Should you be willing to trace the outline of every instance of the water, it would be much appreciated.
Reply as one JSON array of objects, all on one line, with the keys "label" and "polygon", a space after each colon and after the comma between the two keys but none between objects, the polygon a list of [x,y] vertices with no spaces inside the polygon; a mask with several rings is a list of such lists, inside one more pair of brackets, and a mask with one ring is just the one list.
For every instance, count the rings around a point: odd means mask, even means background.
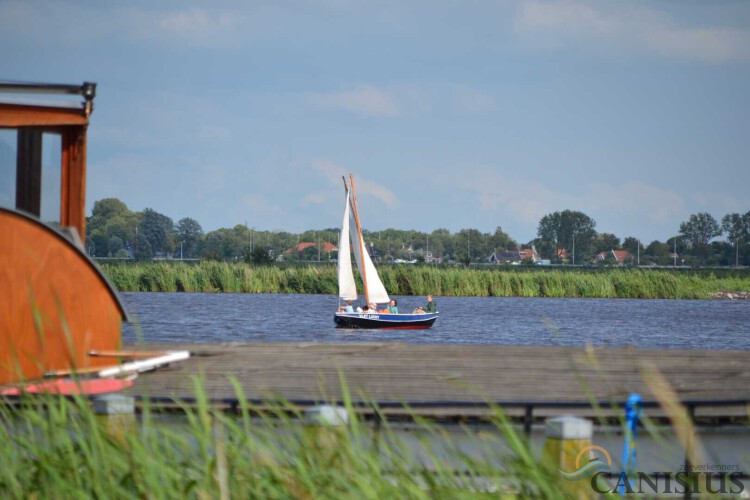
[{"label": "water", "polygon": [[[588,343],[599,346],[621,346],[632,345],[643,348],[707,349],[750,349],[750,301],[506,298],[436,297],[440,317],[431,329],[410,331],[344,330],[334,328],[332,317],[339,301],[332,295],[171,293],[132,292],[120,294],[134,324],[124,325],[123,338],[127,343],[140,339],[151,342],[327,342],[400,341],[410,343],[582,346]],[[426,302],[423,297],[399,297],[399,309],[407,311]]]}]

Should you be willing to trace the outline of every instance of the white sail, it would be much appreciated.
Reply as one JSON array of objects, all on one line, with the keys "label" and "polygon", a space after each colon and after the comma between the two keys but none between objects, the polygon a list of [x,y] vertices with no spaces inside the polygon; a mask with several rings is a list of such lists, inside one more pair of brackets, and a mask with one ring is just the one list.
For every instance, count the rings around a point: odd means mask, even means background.
[{"label": "white sail", "polygon": [[[366,295],[371,303],[373,302],[378,304],[389,303],[390,299],[363,242],[361,233],[357,229],[356,224],[351,224],[351,232],[352,247],[361,277],[366,274],[366,287],[367,285]],[[360,251],[364,248],[364,252]]]},{"label": "white sail", "polygon": [[338,270],[339,298],[347,300],[357,300],[357,293],[355,281],[353,275],[351,260],[351,253],[349,241],[350,207],[350,195],[347,189],[346,198],[346,202],[343,221],[339,238],[338,259]]}]

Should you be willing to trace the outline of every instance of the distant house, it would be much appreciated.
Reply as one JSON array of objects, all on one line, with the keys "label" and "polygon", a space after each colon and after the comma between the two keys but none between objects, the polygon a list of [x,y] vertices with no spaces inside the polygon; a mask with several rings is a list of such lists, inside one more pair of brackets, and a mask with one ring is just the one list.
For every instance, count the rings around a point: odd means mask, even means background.
[{"label": "distant house", "polygon": [[435,257],[431,251],[426,251],[424,254],[424,259],[425,263],[429,264],[433,264],[442,263],[442,257]]},{"label": "distant house", "polygon": [[556,251],[556,255],[558,259],[564,260],[568,259],[570,256],[566,249],[562,248],[557,248]]},{"label": "distant house", "polygon": [[603,251],[597,254],[595,258],[595,262],[601,262],[605,260],[610,257],[614,259],[617,264],[623,264],[629,261],[633,261],[633,257],[628,250],[615,250],[613,249],[609,251]]},{"label": "distant house", "polygon": [[[288,254],[296,253],[299,258],[302,258],[305,250],[310,247],[317,248],[317,244],[313,242],[300,242],[300,243],[284,251],[284,254],[290,255]],[[322,246],[320,248],[321,253],[326,253],[338,250],[337,246],[332,244],[328,242],[322,242]]]},{"label": "distant house", "polygon": [[534,246],[531,248],[524,248],[518,247],[514,250],[506,251],[496,251],[487,258],[489,263],[498,264],[520,264],[523,260],[528,259],[535,263],[539,260],[539,257]]}]

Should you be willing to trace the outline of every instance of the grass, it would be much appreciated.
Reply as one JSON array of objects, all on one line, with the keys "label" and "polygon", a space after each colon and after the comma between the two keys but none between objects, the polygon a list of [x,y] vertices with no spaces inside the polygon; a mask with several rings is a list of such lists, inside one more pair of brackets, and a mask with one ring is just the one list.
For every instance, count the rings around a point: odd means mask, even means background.
[{"label": "grass", "polygon": [[[578,498],[591,495],[590,479],[570,482],[562,479],[559,468],[573,469],[578,448],[567,450],[564,459],[532,452],[530,442],[512,425],[500,407],[493,407],[489,427],[461,426],[461,433],[478,443],[479,450],[469,454],[451,436],[445,426],[412,414],[414,424],[406,434],[400,434],[374,404],[382,422],[376,427],[359,418],[342,377],[343,405],[349,420],[340,426],[310,425],[300,410],[282,401],[259,408],[249,404],[236,380],[232,380],[239,403],[237,412],[229,414],[212,407],[202,383],[196,378],[194,404],[180,404],[183,413],[165,416],[151,409],[146,399],[140,415],[95,416],[88,400],[82,397],[26,396],[11,405],[0,399],[0,491],[9,499],[44,498],[307,498],[412,498]],[[679,443],[677,454],[686,449],[693,464],[705,464],[707,459],[691,419],[676,394],[654,367],[644,367],[644,380],[669,418]],[[664,433],[644,415],[643,424],[658,445],[674,447],[663,442]],[[611,471],[617,477],[620,464],[614,463]],[[399,436],[411,436],[408,442]]]},{"label": "grass", "polygon": [[[184,407],[184,417],[172,417],[166,422],[146,407],[138,419],[112,421],[94,414],[85,398],[65,399],[51,396],[24,401],[18,409],[0,405],[0,490],[5,498],[338,498],[475,498],[479,491],[494,491],[493,496],[516,496],[511,485],[523,481],[526,489],[543,498],[575,498],[574,493],[559,489],[560,481],[554,469],[534,461],[523,438],[518,437],[500,416],[495,423],[510,439],[510,454],[486,441],[485,458],[470,458],[448,443],[443,446],[453,451],[449,458],[442,458],[428,440],[422,443],[422,458],[415,457],[385,421],[375,441],[348,404],[349,423],[341,427],[306,425],[297,410],[282,404],[279,411],[265,412],[252,408],[242,397],[239,415],[228,415],[211,409],[204,390],[197,388],[196,407]],[[449,439],[439,427],[424,421],[418,427],[426,435],[444,440]],[[497,464],[500,459],[507,465],[501,469]]]},{"label": "grass", "polygon": [[[0,398],[0,491],[4,498],[273,498],[410,498],[577,498],[591,493],[589,479],[570,483],[560,476],[560,468],[573,471],[572,459],[579,449],[556,462],[532,452],[531,444],[499,407],[491,406],[490,428],[462,426],[461,431],[479,445],[479,452],[469,453],[456,442],[444,426],[413,413],[409,441],[405,441],[374,403],[370,405],[380,417],[378,427],[367,423],[356,413],[345,378],[340,374],[341,392],[348,421],[340,426],[310,425],[299,409],[284,401],[267,401],[262,408],[249,403],[238,380],[230,378],[238,404],[235,413],[213,407],[201,378],[193,376],[194,394],[191,403],[175,401],[181,412],[164,417],[145,400],[138,415],[97,416],[85,397],[25,396],[15,400]],[[680,444],[678,454],[686,450],[692,464],[706,464],[706,453],[699,440],[691,417],[679,401],[679,397],[656,366],[642,365],[641,372],[645,391],[652,393],[667,416]],[[584,358],[571,358],[572,366],[606,372],[593,349],[586,349]],[[659,440],[660,432],[646,416],[641,422]],[[582,389],[597,410],[592,393],[581,378]]]},{"label": "grass", "polygon": [[[703,271],[634,269],[512,269],[472,269],[420,266],[381,266],[379,271],[386,290],[395,295],[425,295],[429,293],[443,296],[610,298],[683,299],[709,299],[712,293],[724,291],[750,291],[750,273],[739,271],[707,270]],[[121,291],[268,293],[300,293],[333,294],[338,293],[336,267],[329,265],[317,266],[255,267],[240,263],[234,264],[210,261],[204,261],[197,265],[174,262],[123,264],[103,264],[102,269],[116,288]]]}]

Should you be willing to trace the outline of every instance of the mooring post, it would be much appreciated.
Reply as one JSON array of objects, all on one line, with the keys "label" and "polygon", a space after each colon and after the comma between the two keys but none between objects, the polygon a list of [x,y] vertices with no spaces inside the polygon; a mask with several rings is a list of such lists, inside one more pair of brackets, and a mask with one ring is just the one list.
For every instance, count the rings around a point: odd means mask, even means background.
[{"label": "mooring post", "polygon": [[586,419],[567,416],[546,419],[545,423],[545,432],[546,438],[542,456],[545,465],[558,472],[563,480],[560,485],[567,489],[572,489],[578,498],[588,498],[593,496],[593,491],[590,484],[590,479],[583,469],[590,461],[591,440],[593,428],[592,422]]},{"label": "mooring post", "polygon": [[318,405],[307,409],[304,414],[305,432],[307,443],[303,453],[311,453],[311,460],[321,460],[335,467],[341,464],[342,445],[345,441],[345,434],[349,421],[349,414],[344,407],[333,405]]},{"label": "mooring post", "polygon": [[135,425],[135,401],[134,397],[120,394],[107,394],[93,399],[93,409],[99,420],[103,422],[107,430],[114,435],[121,438],[126,431],[132,429]]}]

